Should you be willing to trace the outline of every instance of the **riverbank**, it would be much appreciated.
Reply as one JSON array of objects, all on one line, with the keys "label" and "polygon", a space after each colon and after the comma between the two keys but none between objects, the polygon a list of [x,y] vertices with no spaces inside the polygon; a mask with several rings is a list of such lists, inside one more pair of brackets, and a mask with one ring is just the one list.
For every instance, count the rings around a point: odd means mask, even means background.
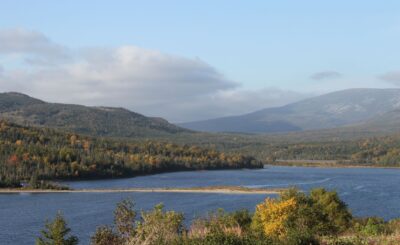
[{"label": "riverbank", "polygon": [[25,193],[108,193],[131,192],[137,192],[160,193],[205,193],[228,194],[278,194],[286,189],[271,189],[253,188],[249,188],[238,186],[210,186],[208,187],[202,187],[180,188],[134,188],[112,189],[78,189],[64,190],[42,189],[33,189],[11,188],[0,189],[0,194]]},{"label": "riverbank", "polygon": [[271,166],[278,166],[299,167],[308,167],[329,168],[374,168],[395,169],[399,169],[400,167],[400,166],[383,166],[371,164],[356,164],[348,162],[342,162],[335,160],[276,160],[275,162],[267,164],[266,166],[270,165]]}]

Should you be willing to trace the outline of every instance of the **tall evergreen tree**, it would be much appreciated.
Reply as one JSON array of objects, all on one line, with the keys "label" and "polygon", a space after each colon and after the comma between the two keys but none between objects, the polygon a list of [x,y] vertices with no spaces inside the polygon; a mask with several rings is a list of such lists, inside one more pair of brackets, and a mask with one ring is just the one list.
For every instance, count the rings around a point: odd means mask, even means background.
[{"label": "tall evergreen tree", "polygon": [[36,245],[74,245],[78,244],[78,238],[75,236],[70,235],[72,236],[67,237],[71,230],[71,229],[67,227],[67,224],[64,218],[61,213],[57,213],[56,217],[55,218],[52,222],[47,221],[45,225],[45,229],[41,231],[41,237],[37,238],[36,243]]}]

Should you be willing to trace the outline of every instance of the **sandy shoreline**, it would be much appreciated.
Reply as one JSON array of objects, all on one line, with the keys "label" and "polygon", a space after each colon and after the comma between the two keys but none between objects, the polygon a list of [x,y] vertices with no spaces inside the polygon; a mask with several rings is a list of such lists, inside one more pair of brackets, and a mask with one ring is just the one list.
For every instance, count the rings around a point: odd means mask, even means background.
[{"label": "sandy shoreline", "polygon": [[205,193],[228,194],[278,194],[283,190],[257,189],[243,188],[239,187],[225,188],[206,188],[200,187],[202,188],[135,188],[113,189],[86,189],[64,190],[51,190],[29,189],[0,189],[0,194],[25,193],[116,193],[127,192],[158,193]]}]

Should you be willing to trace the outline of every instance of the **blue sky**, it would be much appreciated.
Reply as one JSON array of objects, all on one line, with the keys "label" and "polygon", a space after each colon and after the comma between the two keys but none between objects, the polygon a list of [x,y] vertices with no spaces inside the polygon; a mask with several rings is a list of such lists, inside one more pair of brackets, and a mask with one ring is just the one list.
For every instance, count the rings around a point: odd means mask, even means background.
[{"label": "blue sky", "polygon": [[[195,70],[185,70],[183,77],[190,79],[189,75],[205,69],[201,64],[205,65],[208,72],[215,70],[218,75],[208,73],[196,81],[201,84],[208,76],[224,80],[206,84],[219,92],[190,86],[171,83],[171,89],[204,90],[206,94],[187,93],[200,98],[195,103],[186,106],[184,93],[175,94],[170,92],[170,99],[153,103],[154,99],[148,95],[150,102],[140,102],[132,100],[128,103],[99,95],[94,99],[75,96],[73,100],[90,105],[107,104],[123,106],[150,115],[161,115],[173,121],[193,120],[240,113],[286,103],[315,94],[356,87],[397,87],[400,82],[400,55],[400,1],[319,1],[315,0],[291,1],[120,1],[28,1],[14,0],[0,2],[0,30],[10,31],[16,29],[39,34],[50,43],[68,49],[74,60],[86,59],[81,54],[94,49],[117,49],[124,46],[132,46],[161,53],[164,61],[169,56],[182,58],[177,69],[188,68],[186,61],[196,63]],[[16,63],[21,64],[22,68],[35,70],[48,69],[21,62],[22,57],[33,53],[14,49],[0,54],[0,66],[5,74],[14,72]],[[22,80],[13,76],[14,80],[3,78],[0,90],[19,90],[50,100],[65,102],[74,102],[57,95],[56,83],[52,91],[56,96],[40,94],[38,84],[34,89],[25,84],[13,87],[10,83]],[[220,109],[210,110],[213,104],[201,105],[202,100],[210,100],[220,105]],[[157,105],[172,105],[168,110],[157,111]],[[262,93],[272,98],[265,101]],[[161,70],[168,73],[168,69],[163,66]],[[250,98],[257,98],[252,105]]]}]

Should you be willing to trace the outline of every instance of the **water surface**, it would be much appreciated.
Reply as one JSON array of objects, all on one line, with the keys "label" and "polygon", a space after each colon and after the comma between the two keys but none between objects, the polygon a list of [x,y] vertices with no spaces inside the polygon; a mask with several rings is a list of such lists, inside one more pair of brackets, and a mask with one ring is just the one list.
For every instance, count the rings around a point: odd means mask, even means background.
[{"label": "water surface", "polygon": [[[334,168],[269,167],[259,170],[233,170],[182,172],[170,173],[124,179],[70,182],[65,182],[73,188],[113,188],[136,187],[185,187],[227,185],[253,187],[281,187],[296,186],[306,191],[314,187],[323,187],[337,190],[341,198],[346,201],[355,216],[380,216],[388,219],[400,217],[400,169],[358,168]],[[184,213],[187,225],[196,216],[203,215],[209,211],[221,207],[229,211],[244,208],[254,210],[255,205],[263,200],[267,196],[260,194],[218,194],[196,193],[66,193],[28,194],[0,194],[0,238],[1,244],[33,244],[35,238],[44,224],[45,218],[53,218],[58,210],[62,211],[74,233],[78,235],[83,244],[88,244],[90,236],[95,230],[96,225],[112,223],[112,212],[117,202],[125,198],[132,198],[136,203],[137,209],[149,210],[156,204],[163,202],[167,209],[173,209]]]}]

